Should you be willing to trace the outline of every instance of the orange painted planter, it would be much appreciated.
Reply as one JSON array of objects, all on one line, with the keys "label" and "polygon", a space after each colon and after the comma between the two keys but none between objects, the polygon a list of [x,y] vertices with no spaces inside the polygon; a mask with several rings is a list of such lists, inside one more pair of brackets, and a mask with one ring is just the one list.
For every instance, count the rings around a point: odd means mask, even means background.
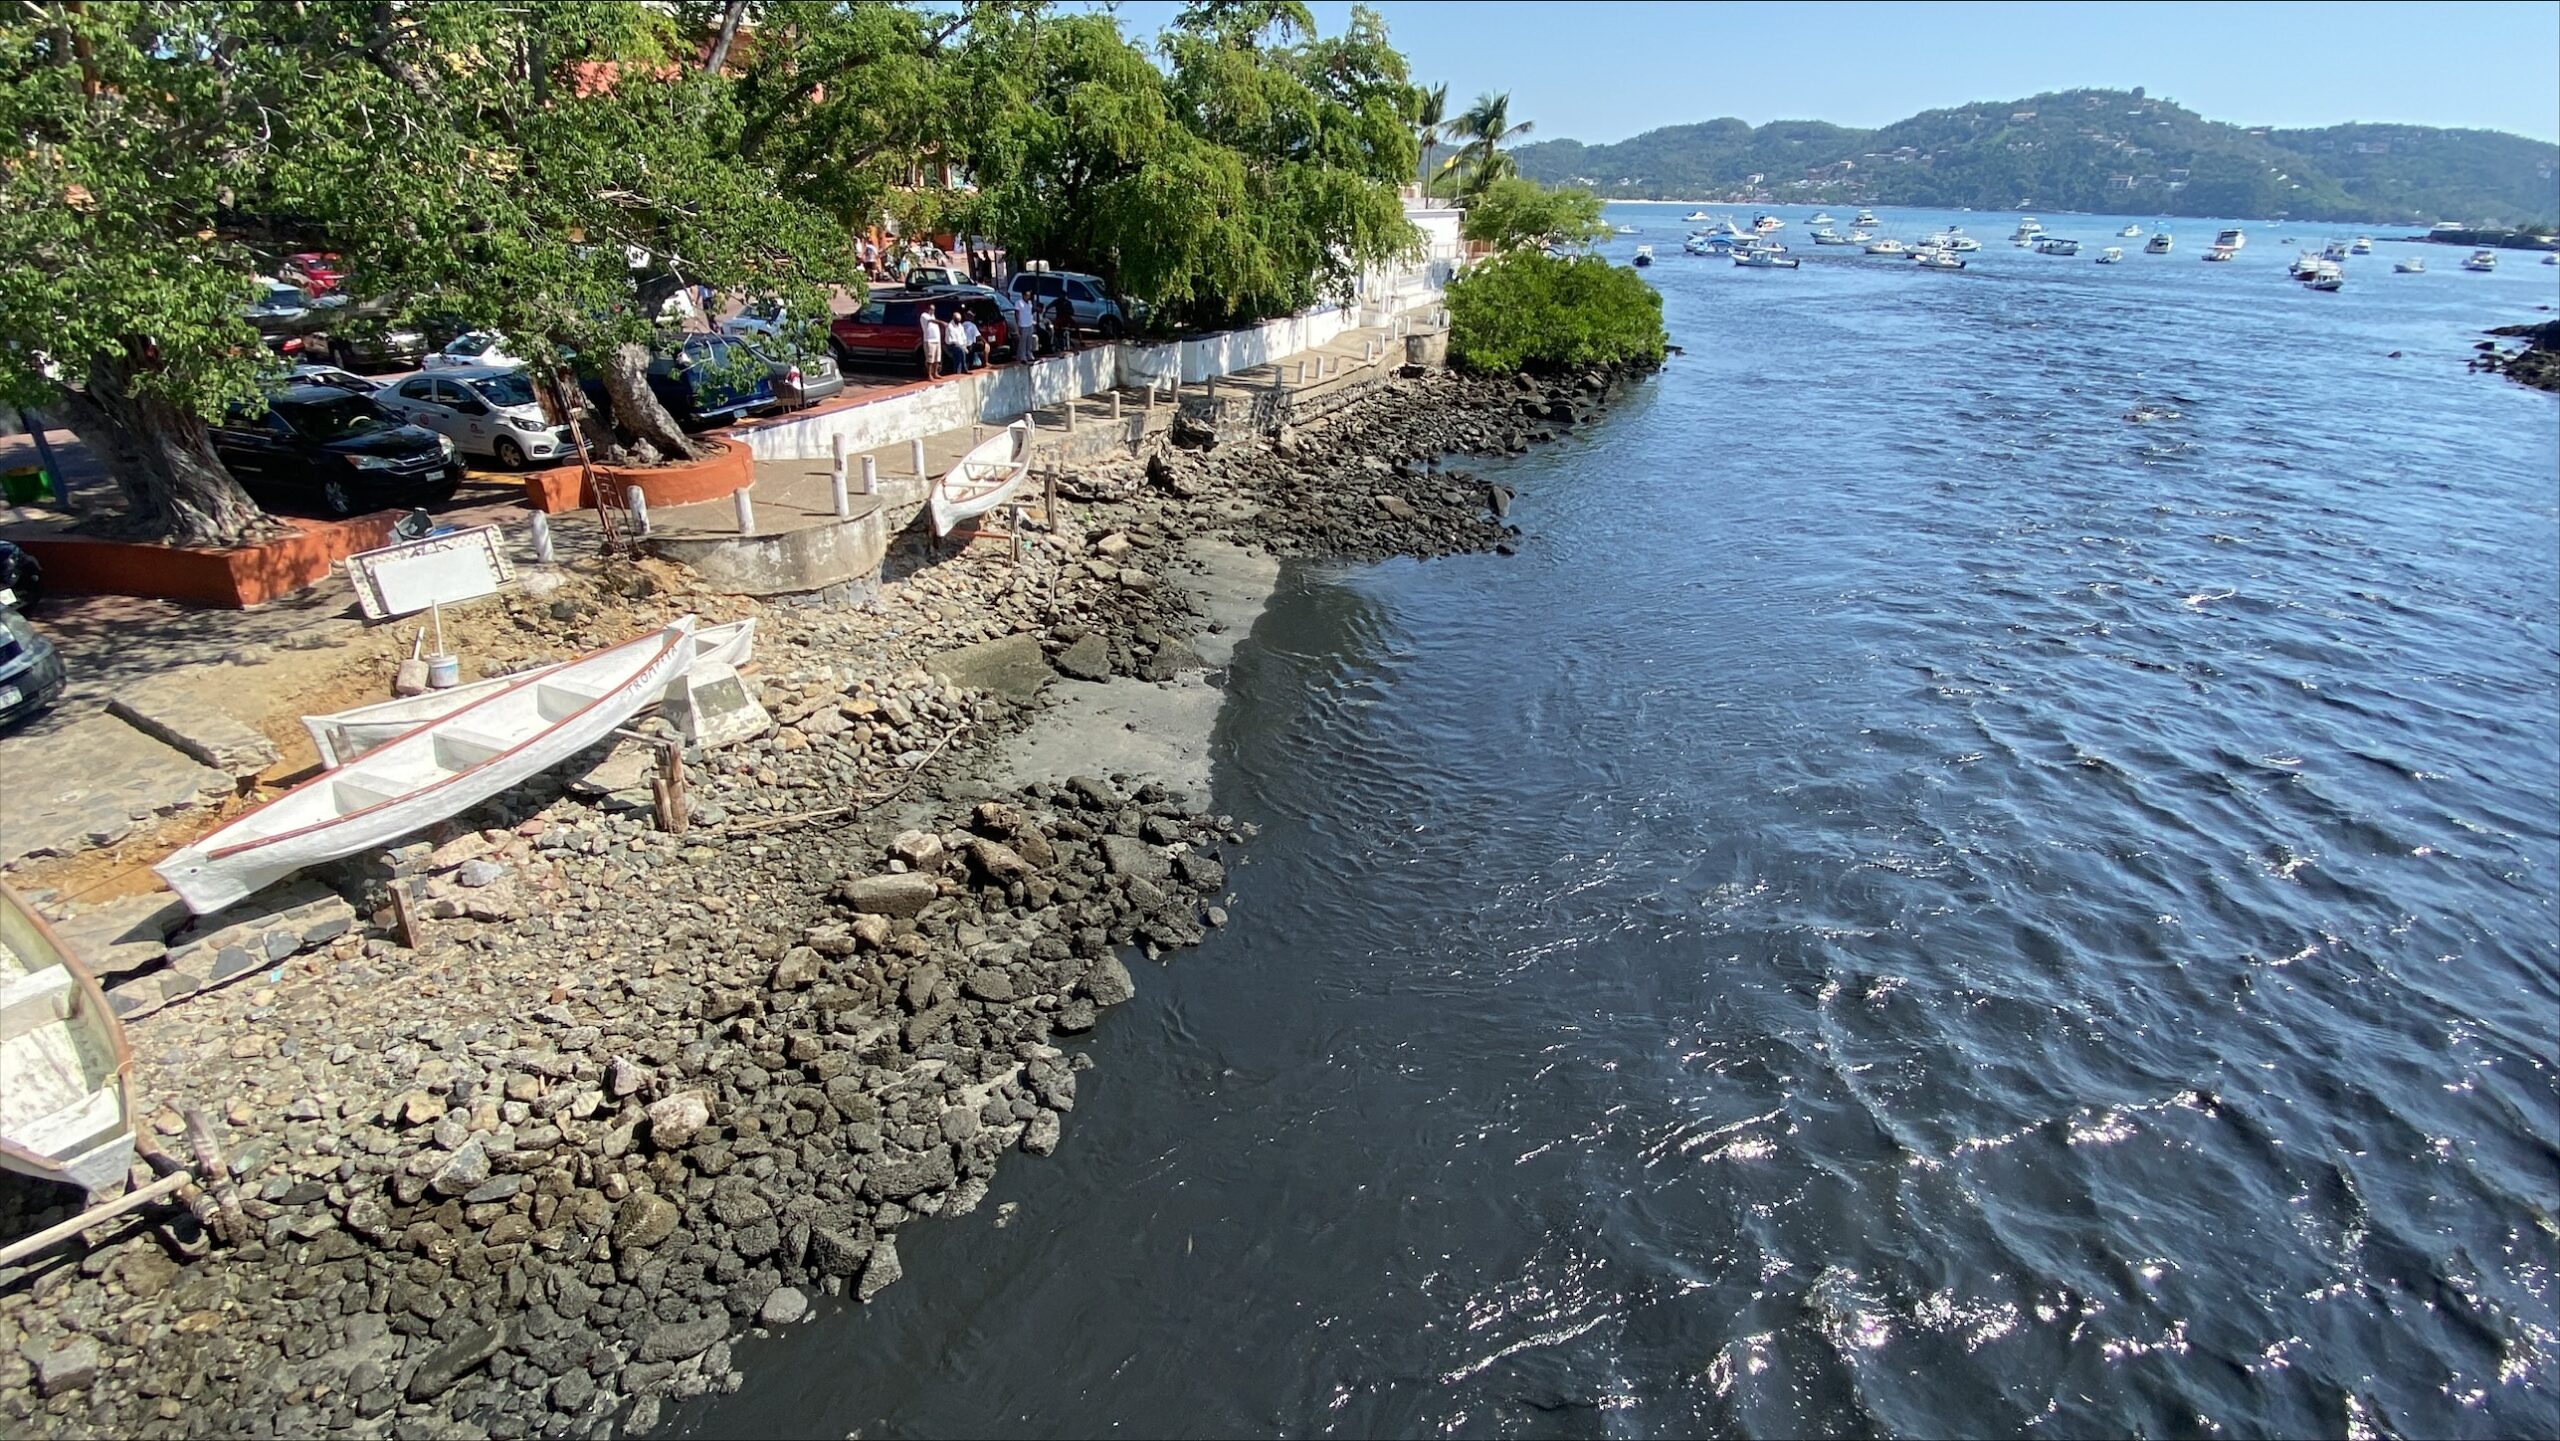
[{"label": "orange painted planter", "polygon": [[297,532],[280,540],[229,549],[207,549],[124,542],[60,534],[11,537],[40,561],[48,589],[68,594],[107,594],[169,599],[213,608],[246,609],[307,587],[325,577],[345,557],[384,546],[403,511],[384,511],[339,522],[280,518]]},{"label": "orange painted planter", "polygon": [[[702,437],[715,452],[701,461],[645,469],[596,465],[597,475],[626,487],[637,486],[652,507],[674,506],[721,498],[752,484],[754,476],[754,453],[743,444],[717,436]],[[595,506],[595,496],[585,487],[583,467],[572,465],[532,473],[523,478],[527,501],[537,511],[556,513]]]}]

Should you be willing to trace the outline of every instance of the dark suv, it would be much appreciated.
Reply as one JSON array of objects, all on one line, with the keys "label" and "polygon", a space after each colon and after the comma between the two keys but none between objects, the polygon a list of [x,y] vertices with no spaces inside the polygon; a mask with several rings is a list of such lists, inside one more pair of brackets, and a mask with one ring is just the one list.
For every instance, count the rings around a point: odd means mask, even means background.
[{"label": "dark suv", "polygon": [[[683,428],[698,429],[724,424],[746,414],[780,408],[769,360],[742,339],[725,335],[692,334],[654,356],[647,371],[651,392]],[[596,413],[609,417],[613,413],[608,390],[589,364],[576,363],[581,385]]]},{"label": "dark suv", "polygon": [[301,385],[281,389],[268,396],[263,411],[251,405],[235,409],[212,433],[215,452],[242,486],[263,502],[314,504],[332,518],[395,506],[439,502],[455,494],[465,470],[450,439],[395,418],[366,397],[333,387]]}]

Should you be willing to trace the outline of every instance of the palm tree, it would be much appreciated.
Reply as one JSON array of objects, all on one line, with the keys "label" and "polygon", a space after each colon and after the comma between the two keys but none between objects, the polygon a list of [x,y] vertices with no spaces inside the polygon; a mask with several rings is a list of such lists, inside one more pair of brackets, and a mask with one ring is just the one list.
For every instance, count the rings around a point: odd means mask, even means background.
[{"label": "palm tree", "polygon": [[1500,147],[1533,131],[1533,122],[1523,121],[1516,125],[1508,123],[1509,92],[1483,93],[1466,111],[1445,126],[1449,134],[1466,142],[1442,169],[1464,169],[1458,193],[1470,198],[1498,179],[1516,172],[1516,166]]},{"label": "palm tree", "polygon": [[1429,88],[1417,90],[1417,136],[1420,155],[1420,179],[1427,195],[1432,176],[1431,149],[1442,137],[1445,129],[1448,85],[1444,82]]}]

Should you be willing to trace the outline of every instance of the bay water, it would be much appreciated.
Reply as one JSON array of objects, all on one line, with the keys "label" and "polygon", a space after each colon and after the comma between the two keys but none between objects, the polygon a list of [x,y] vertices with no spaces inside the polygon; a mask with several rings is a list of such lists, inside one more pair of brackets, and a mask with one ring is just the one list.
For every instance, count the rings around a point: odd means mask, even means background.
[{"label": "bay water", "polygon": [[1217,807],[1264,828],[1232,870],[1233,919],[1104,1020],[1059,1154],[1010,1161],[978,1213],[907,1229],[902,1284],[737,1351],[746,1389],[672,1413],[680,1435],[2555,1435],[2560,1413],[2560,399],[2462,368],[2482,327],[2547,318],[2560,273],[2512,253],[2494,275],[2460,273],[2456,250],[2386,242],[2331,296],[2286,281],[2284,261],[2347,230],[2255,224],[2239,260],[2199,264],[2213,221],[2170,221],[2179,249],[2145,257],[2113,217],[2045,217],[2080,258],[2010,248],[2007,216],[1887,212],[1885,232],[1908,239],[1964,223],[1986,246],[1960,274],[1810,246],[1791,207],[1794,273],[1679,255],[1683,207],[1612,206],[1649,243],[1677,358],[1592,427],[1479,473],[1517,488],[1522,554],[1293,568],[1233,665],[1216,741]]}]

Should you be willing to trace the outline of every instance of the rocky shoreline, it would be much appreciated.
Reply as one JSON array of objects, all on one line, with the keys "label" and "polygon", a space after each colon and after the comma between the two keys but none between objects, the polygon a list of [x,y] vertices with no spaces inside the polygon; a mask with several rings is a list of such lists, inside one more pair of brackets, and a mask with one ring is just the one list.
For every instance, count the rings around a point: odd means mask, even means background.
[{"label": "rocky shoreline", "polygon": [[2500,351],[2493,341],[2478,342],[2471,367],[2501,374],[2518,384],[2560,394],[2560,320],[2537,323],[2498,327],[2487,332],[2491,337],[2520,338],[2528,343],[2512,351]]},{"label": "rocky shoreline", "polygon": [[[1014,563],[992,546],[891,574],[869,607],[761,606],[759,697],[781,726],[760,741],[693,758],[694,828],[674,836],[653,826],[637,747],[526,787],[424,840],[324,877],[369,922],[135,1025],[136,1090],[154,1130],[177,1134],[183,1105],[218,1116],[254,1239],[189,1260],[188,1222],[105,1228],[106,1245],[56,1250],[0,1275],[0,1422],[19,1435],[361,1434],[586,1436],[651,1430],[665,1400],[741,1385],[729,1343],[743,1328],[801,1323],[829,1296],[867,1300],[901,1278],[901,1228],[976,1209],[1001,1158],[1061,1145],[1087,1057],[1060,1047],[1134,993],[1131,959],[1168,957],[1225,922],[1226,869],[1253,829],[1157,777],[1123,771],[1000,784],[1010,745],[1075,702],[1061,690],[1191,685],[1241,634],[1206,634],[1188,547],[1204,536],[1281,555],[1364,557],[1508,548],[1508,492],[1437,463],[1446,454],[1515,452],[1593,417],[1626,376],[1487,382],[1433,373],[1378,389],[1300,435],[1088,467],[1061,482],[1072,507]],[[567,626],[606,633],[711,604],[660,571],[592,564],[569,569],[547,598],[506,602],[531,656]],[[414,950],[395,943],[386,887],[396,878],[426,900],[426,933]],[[7,1235],[44,1225],[60,1211],[5,1217]]]}]

